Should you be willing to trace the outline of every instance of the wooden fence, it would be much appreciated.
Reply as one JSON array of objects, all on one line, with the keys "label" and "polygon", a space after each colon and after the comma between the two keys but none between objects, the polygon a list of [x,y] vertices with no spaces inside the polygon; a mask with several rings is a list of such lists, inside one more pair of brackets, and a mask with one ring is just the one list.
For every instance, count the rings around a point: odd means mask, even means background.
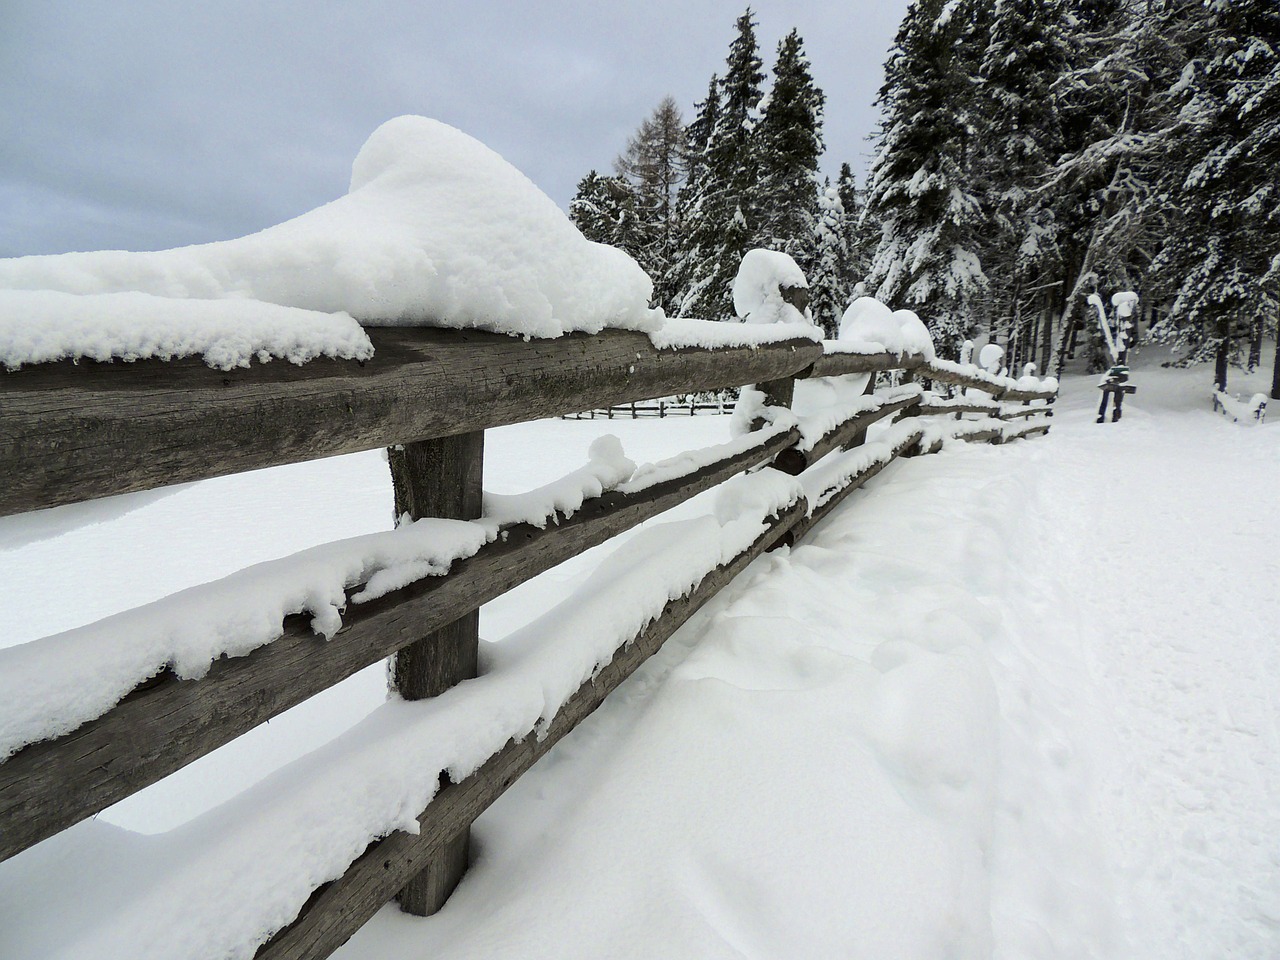
[{"label": "wooden fence", "polygon": [[476,673],[478,607],[526,580],[741,472],[767,464],[797,475],[837,450],[861,445],[874,421],[918,416],[919,429],[905,431],[890,455],[845,478],[816,505],[801,502],[778,513],[754,543],[676,600],[567,701],[541,734],[510,741],[469,778],[445,784],[419,818],[420,831],[376,838],[340,879],[322,886],[257,953],[264,958],[326,957],[392,897],[417,914],[437,910],[466,866],[468,827],[506,788],[590,712],[699,608],[764,550],[797,538],[896,456],[931,452],[942,445],[937,427],[971,412],[984,419],[955,425],[968,439],[1000,442],[1047,431],[1053,393],[908,355],[840,353],[838,345],[792,340],[754,347],[655,349],[643,334],[619,331],[528,342],[495,334],[384,327],[368,330],[377,352],[368,362],[315,360],[301,367],[279,362],[221,373],[195,361],[39,365],[0,376],[0,516],[342,453],[388,447],[398,513],[467,519],[479,515],[485,428],[661,397],[756,383],[773,405],[788,405],[795,380],[894,370],[986,392],[990,399],[941,399],[929,394],[886,398],[803,443],[801,426],[761,432],[758,442],[634,493],[607,492],[543,529],[520,523],[442,576],[427,577],[368,603],[348,607],[340,631],[327,642],[317,637],[303,614],[286,618],[282,637],[243,656],[218,659],[203,679],[183,680],[167,670],[142,682],[115,706],[63,736],[27,745],[0,764],[0,861],[121,800],[371,664],[393,656],[395,683],[407,700],[431,696]]}]

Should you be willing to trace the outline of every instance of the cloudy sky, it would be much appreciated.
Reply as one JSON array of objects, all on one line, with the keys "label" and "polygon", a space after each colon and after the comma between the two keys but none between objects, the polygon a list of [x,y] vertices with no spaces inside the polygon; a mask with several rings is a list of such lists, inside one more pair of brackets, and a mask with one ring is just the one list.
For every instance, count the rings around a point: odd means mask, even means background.
[{"label": "cloudy sky", "polygon": [[[642,3],[397,0],[309,3],[274,0],[110,0],[0,0],[0,257],[92,249],[154,249],[240,236],[289,218],[346,193],[352,160],[369,134],[384,120],[407,112],[428,115],[457,126],[496,149],[563,206],[588,168],[607,170],[626,138],[665,94],[674,96],[689,119],[713,72],[722,71],[741,0],[646,0]],[[827,93],[826,169],[845,161],[864,168],[885,54],[909,0],[854,0],[789,3],[756,2],[763,59],[771,67],[777,41],[794,25],[805,40],[817,82]]]}]

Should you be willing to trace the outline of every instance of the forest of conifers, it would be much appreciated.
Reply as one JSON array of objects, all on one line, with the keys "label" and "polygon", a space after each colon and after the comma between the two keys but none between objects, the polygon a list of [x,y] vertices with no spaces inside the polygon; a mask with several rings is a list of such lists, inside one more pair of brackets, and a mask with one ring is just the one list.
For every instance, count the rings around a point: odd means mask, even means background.
[{"label": "forest of conifers", "polygon": [[[822,175],[824,94],[814,83],[802,40],[794,30],[779,42],[768,87],[751,10],[738,18],[726,63],[687,125],[670,97],[659,105],[625,146],[610,176],[591,171],[581,182],[569,213],[587,236],[628,250],[655,280],[655,302],[670,314],[730,319],[732,278],[745,251],[761,246],[791,254],[809,278],[814,319],[831,333],[858,291],[918,312],[930,328],[941,356],[956,357],[963,339],[982,336],[1005,346],[1010,366],[1034,361],[1044,373],[1060,372],[1067,352],[1079,350],[1096,370],[1107,356],[1084,297],[1132,289],[1141,296],[1144,339],[1174,345],[1179,364],[1213,360],[1215,378],[1224,389],[1230,364],[1256,368],[1264,338],[1275,336],[1280,295],[1280,4],[1273,0],[916,0],[906,13],[886,62],[873,160],[862,187],[846,162],[833,183]],[[1280,364],[1271,395],[1280,397]]]}]

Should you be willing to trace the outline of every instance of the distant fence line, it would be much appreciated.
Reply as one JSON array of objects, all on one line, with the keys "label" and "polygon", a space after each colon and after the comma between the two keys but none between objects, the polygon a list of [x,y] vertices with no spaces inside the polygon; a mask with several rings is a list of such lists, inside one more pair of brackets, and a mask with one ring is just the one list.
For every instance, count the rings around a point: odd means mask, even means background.
[{"label": "distant fence line", "polygon": [[692,399],[681,401],[676,398],[663,398],[656,401],[637,402],[566,414],[562,418],[575,420],[664,418],[670,416],[721,415],[732,414],[736,407],[736,400],[725,398],[714,401],[699,401]]}]

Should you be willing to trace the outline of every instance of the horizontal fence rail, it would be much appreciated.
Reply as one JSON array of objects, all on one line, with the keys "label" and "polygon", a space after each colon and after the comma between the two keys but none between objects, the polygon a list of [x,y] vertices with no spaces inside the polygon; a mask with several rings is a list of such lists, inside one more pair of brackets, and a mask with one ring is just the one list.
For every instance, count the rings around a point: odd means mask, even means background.
[{"label": "horizontal fence rail", "polygon": [[0,492],[0,515],[412,441],[462,433],[676,393],[690,387],[699,392],[796,374],[818,359],[822,347],[807,339],[744,348],[658,350],[644,334],[617,330],[527,342],[498,334],[396,327],[368,329],[376,355],[363,362],[317,359],[300,367],[281,361],[228,371],[211,370],[197,359],[124,363],[64,362],[23,368],[0,377],[0,464],[26,464]]},{"label": "horizontal fence rail", "polygon": [[[898,457],[936,452],[948,437],[1000,443],[1047,432],[1057,385],[1032,385],[909,354],[848,352],[847,345],[791,340],[751,347],[655,349],[644,334],[616,331],[528,342],[493,334],[406,328],[369,329],[377,354],[366,362],[315,360],[301,367],[277,362],[229,372],[211,370],[196,361],[50,364],[0,375],[0,516],[89,499],[343,453],[456,438],[506,424],[755,383],[765,404],[750,437],[696,456],[647,485],[606,491],[539,526],[514,521],[472,555],[366,603],[348,604],[339,631],[326,641],[314,634],[308,613],[287,616],[279,637],[243,655],[221,657],[201,679],[180,679],[170,668],[142,678],[125,698],[63,736],[27,744],[0,764],[0,860],[4,860],[129,796],[334,684],[387,657],[445,658],[447,632],[483,605],[529,579],[743,473],[768,466],[798,478],[806,497],[776,511],[754,543],[714,569],[615,652],[542,726],[508,742],[472,775],[444,786],[420,815],[418,835],[397,832],[375,838],[339,879],[321,886],[257,953],[264,958],[326,957],[397,893],[406,905],[425,901],[403,894],[444,858],[463,858],[468,827],[506,788],[597,706],[682,624],[764,550],[794,542]],[[788,411],[795,380],[893,372],[986,394],[946,398],[914,387],[886,395],[867,393],[839,423],[818,425]],[[398,501],[405,488],[405,455],[391,456]],[[870,427],[888,421],[887,428],[868,441]],[[482,463],[482,443],[474,444],[475,469]]]}]

